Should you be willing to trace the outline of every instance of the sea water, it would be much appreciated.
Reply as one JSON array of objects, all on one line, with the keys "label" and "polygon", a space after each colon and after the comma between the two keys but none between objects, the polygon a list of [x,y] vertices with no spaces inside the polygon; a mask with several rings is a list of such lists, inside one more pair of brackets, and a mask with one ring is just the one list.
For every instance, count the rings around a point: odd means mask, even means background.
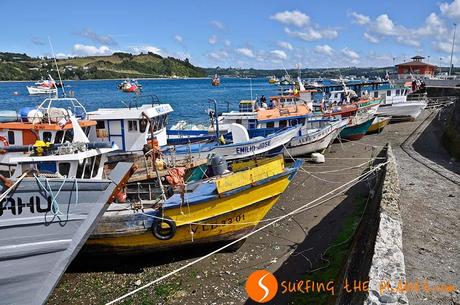
[{"label": "sea water", "polygon": [[[209,125],[208,109],[213,108],[213,104],[208,99],[215,99],[218,103],[218,112],[230,110],[237,110],[239,101],[243,99],[260,98],[261,94],[267,97],[276,95],[278,91],[277,86],[269,85],[266,78],[251,79],[239,78],[221,78],[221,86],[215,87],[211,86],[211,79],[154,79],[138,80],[143,88],[142,93],[145,97],[141,100],[148,104],[151,100],[150,95],[156,95],[161,103],[169,103],[174,110],[169,119],[169,127],[181,120],[194,124]],[[135,94],[121,92],[116,87],[122,80],[87,80],[83,81],[64,81],[66,93],[72,92],[88,111],[110,107],[123,107],[131,101]],[[38,105],[47,97],[46,95],[34,96],[29,96],[25,86],[31,86],[35,82],[0,82],[0,110],[18,110],[23,107],[34,107]],[[60,87],[58,92],[62,97],[62,91]]]}]

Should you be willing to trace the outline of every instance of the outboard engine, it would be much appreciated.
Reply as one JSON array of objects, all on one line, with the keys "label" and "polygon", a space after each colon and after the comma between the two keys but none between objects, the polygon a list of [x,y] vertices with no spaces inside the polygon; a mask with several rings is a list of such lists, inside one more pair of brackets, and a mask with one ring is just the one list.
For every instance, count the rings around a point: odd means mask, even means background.
[{"label": "outboard engine", "polygon": [[228,169],[228,164],[226,160],[221,156],[215,156],[211,158],[211,167],[213,175],[216,176],[224,174]]}]

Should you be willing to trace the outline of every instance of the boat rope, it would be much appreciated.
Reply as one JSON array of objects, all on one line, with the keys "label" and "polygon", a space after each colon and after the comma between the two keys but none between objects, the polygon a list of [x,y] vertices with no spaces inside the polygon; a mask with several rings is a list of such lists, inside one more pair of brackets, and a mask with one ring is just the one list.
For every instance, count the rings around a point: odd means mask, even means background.
[{"label": "boat rope", "polygon": [[62,213],[60,210],[59,205],[56,200],[59,194],[67,179],[67,177],[63,175],[63,181],[58,190],[55,196],[55,194],[54,194],[48,179],[46,176],[39,176],[45,180],[46,186],[43,185],[39,178],[36,174],[32,175],[34,176],[36,180],[39,185],[51,199],[51,211],[53,215],[53,216],[62,215]]},{"label": "boat rope", "polygon": [[0,195],[0,201],[3,201],[6,197],[11,191],[12,190],[25,178],[28,173],[29,172],[26,172],[22,174],[11,187],[8,188],[4,193]]},{"label": "boat rope", "polygon": [[[108,305],[114,304],[151,286],[173,275],[178,273],[183,270],[202,261],[251,236],[263,230],[284,219],[288,218],[297,213],[312,205],[318,202],[324,198],[346,187],[348,189],[350,188],[358,182],[360,177],[356,177],[340,186],[321,196],[297,208],[290,212],[285,214],[274,220],[260,227],[229,243],[207,254],[184,265],[160,277],[156,278],[156,279],[109,302],[105,304]],[[369,173],[379,170],[391,161],[387,161],[379,164],[375,167]]]},{"label": "boat rope", "polygon": [[[280,217],[272,217],[274,218],[269,218],[258,221],[247,222],[229,223],[213,223],[205,222],[207,223],[201,222],[177,222],[178,227],[179,226],[186,225],[191,225],[214,226],[231,226],[250,225],[254,225],[260,223],[272,221],[279,218]],[[165,220],[165,218],[157,216],[143,212],[138,212],[139,214],[152,218],[159,220]],[[358,183],[363,181],[368,180],[369,172],[364,172],[360,177],[360,181],[359,179]],[[343,192],[340,192],[321,202],[322,203],[329,201],[343,194]],[[129,208],[124,209],[128,211],[133,210],[130,208]],[[186,214],[182,212],[182,209],[180,214],[184,215]],[[298,213],[303,212],[302,210]]]}]

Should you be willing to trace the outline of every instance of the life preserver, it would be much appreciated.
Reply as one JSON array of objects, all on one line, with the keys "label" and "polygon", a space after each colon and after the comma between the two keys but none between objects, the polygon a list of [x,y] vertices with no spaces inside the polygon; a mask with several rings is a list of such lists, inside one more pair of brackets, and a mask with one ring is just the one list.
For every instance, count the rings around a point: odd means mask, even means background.
[{"label": "life preserver", "polygon": [[[168,240],[172,238],[175,234],[177,228],[175,222],[170,218],[165,216],[161,219],[156,219],[152,224],[152,225],[151,229],[153,234],[157,239],[162,240]],[[164,223],[167,224],[169,228],[163,228],[162,224]]]},{"label": "life preserver", "polygon": [[0,142],[2,142],[4,147],[8,147],[9,146],[9,142],[8,141],[5,137],[1,136],[0,137]]}]

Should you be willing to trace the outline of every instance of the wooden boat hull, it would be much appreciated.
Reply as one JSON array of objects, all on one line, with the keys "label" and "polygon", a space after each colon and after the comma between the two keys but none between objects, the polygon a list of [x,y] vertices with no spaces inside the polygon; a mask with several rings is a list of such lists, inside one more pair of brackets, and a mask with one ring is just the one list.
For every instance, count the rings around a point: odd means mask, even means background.
[{"label": "wooden boat hull", "polygon": [[364,137],[364,136],[373,122],[374,118],[373,117],[362,123],[352,126],[348,126],[342,130],[340,134],[339,133],[339,138],[349,140],[358,140]]},{"label": "wooden boat hull", "polygon": [[383,130],[385,126],[389,124],[391,120],[391,117],[375,117],[374,121],[372,123],[367,132],[367,134],[379,133]]},{"label": "wooden boat hull", "polygon": [[160,240],[153,235],[151,228],[156,221],[154,211],[141,212],[132,210],[118,213],[114,216],[110,216],[108,211],[90,238],[87,242],[84,250],[88,253],[118,252],[123,253],[153,252],[169,250],[182,247],[209,244],[217,242],[234,240],[251,231],[265,216],[276,203],[281,195],[286,189],[302,162],[285,171],[281,174],[271,177],[245,187],[230,191],[230,194],[198,203],[176,207],[171,209],[165,208],[163,217],[172,219],[177,225],[175,234],[169,240]]}]

